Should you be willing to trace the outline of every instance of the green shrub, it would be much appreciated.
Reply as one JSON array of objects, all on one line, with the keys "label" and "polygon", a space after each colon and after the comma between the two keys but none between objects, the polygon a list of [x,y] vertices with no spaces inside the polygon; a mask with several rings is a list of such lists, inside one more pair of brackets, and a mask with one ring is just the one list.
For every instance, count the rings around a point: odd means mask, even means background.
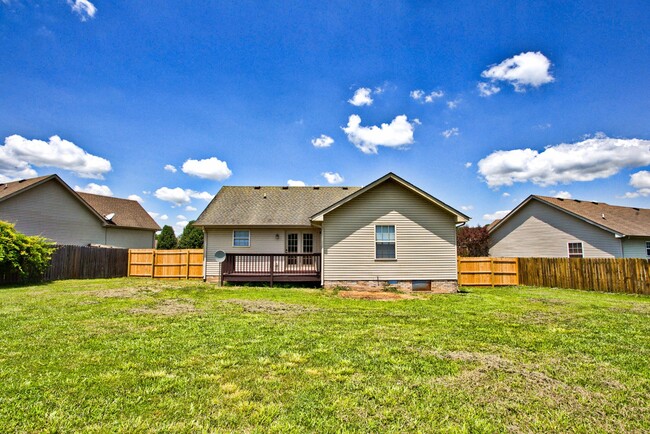
[{"label": "green shrub", "polygon": [[176,249],[177,245],[177,239],[171,226],[167,225],[164,225],[160,233],[157,237],[157,249],[166,250]]},{"label": "green shrub", "polygon": [[16,231],[14,225],[6,222],[0,221],[0,275],[16,275],[20,281],[26,281],[39,279],[47,269],[50,264],[51,258],[55,248],[54,244],[42,237],[36,236],[28,236]]}]

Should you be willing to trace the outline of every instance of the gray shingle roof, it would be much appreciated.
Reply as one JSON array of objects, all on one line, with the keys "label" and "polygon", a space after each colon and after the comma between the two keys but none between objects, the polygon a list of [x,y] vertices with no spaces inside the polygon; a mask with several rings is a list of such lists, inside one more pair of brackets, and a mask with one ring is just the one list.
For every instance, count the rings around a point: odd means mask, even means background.
[{"label": "gray shingle roof", "polygon": [[4,183],[0,183],[0,201],[26,189],[40,182],[52,177],[53,175],[44,176]]},{"label": "gray shingle roof", "polygon": [[138,202],[131,200],[79,192],[77,194],[87,203],[101,215],[105,216],[111,213],[115,214],[113,218],[106,223],[112,224],[117,227],[144,229],[156,231],[161,229],[160,227]]},{"label": "gray shingle roof", "polygon": [[310,217],[356,191],[362,187],[281,187],[223,186],[208,206],[199,217],[195,225],[200,226],[276,226],[311,226]]}]

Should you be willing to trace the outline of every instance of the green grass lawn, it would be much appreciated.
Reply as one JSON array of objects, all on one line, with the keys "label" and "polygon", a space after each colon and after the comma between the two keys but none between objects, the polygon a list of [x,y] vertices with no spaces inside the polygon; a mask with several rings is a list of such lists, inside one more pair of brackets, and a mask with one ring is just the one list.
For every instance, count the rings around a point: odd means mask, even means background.
[{"label": "green grass lawn", "polygon": [[242,432],[650,432],[650,297],[535,288],[468,288],[463,294],[425,295],[398,301],[359,300],[342,297],[350,294],[313,289],[221,288],[197,282],[117,279],[84,281],[62,281],[40,286],[0,289],[0,432],[194,432],[199,431]]}]

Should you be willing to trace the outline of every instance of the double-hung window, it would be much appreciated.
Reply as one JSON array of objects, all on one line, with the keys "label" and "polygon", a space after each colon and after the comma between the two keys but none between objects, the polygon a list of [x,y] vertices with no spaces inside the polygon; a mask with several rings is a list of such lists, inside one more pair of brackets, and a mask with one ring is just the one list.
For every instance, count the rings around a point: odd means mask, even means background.
[{"label": "double-hung window", "polygon": [[377,225],[375,229],[376,259],[396,259],[395,233],[395,225]]},{"label": "double-hung window", "polygon": [[246,230],[234,230],[233,233],[233,247],[250,247],[250,231]]},{"label": "double-hung window", "polygon": [[650,257],[650,241],[646,241],[646,256]]},{"label": "double-hung window", "polygon": [[583,246],[582,242],[571,242],[569,243],[568,244],[568,257],[571,258],[583,258]]}]

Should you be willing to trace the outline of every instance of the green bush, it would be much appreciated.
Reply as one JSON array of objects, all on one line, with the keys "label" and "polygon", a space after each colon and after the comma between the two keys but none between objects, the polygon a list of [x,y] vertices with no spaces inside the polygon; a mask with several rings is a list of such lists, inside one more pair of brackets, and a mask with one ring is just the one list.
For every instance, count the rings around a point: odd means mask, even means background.
[{"label": "green bush", "polygon": [[47,269],[50,264],[51,258],[55,248],[54,244],[42,237],[36,236],[28,236],[16,231],[14,225],[6,222],[0,221],[0,275],[16,275],[20,281],[26,281],[39,279]]},{"label": "green bush", "polygon": [[160,233],[157,237],[157,249],[166,250],[177,249],[177,239],[175,235],[172,227],[168,225],[164,225]]},{"label": "green bush", "polygon": [[196,220],[191,220],[185,227],[181,235],[178,240],[178,249],[199,249],[203,248],[204,239],[203,230],[200,228],[193,225]]}]

